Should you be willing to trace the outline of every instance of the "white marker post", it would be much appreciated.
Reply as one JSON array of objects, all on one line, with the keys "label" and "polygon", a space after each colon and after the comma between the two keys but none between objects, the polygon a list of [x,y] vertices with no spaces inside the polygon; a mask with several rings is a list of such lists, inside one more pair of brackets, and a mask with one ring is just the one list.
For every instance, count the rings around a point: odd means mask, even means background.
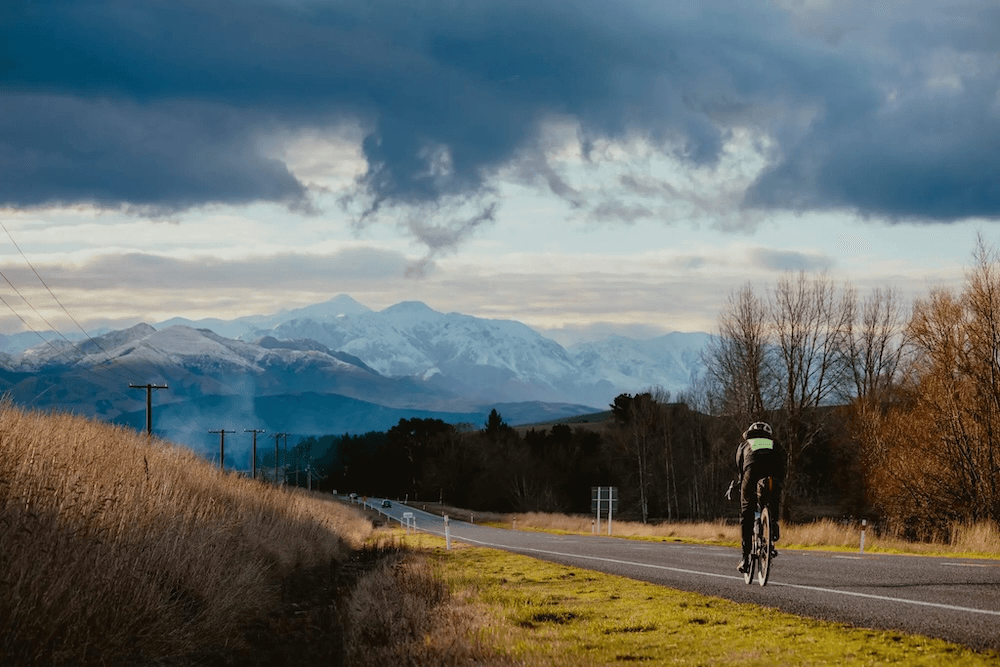
[{"label": "white marker post", "polygon": [[862,523],[860,543],[860,553],[864,555],[865,537],[865,528],[867,523],[867,519],[862,519]]},{"label": "white marker post", "polygon": [[444,515],[444,525],[446,545],[446,550],[450,550],[451,546],[450,534],[449,519],[448,515]]},{"label": "white marker post", "polygon": [[596,525],[596,534],[600,535],[601,529],[601,497],[602,487],[596,487],[596,508],[597,512]]},{"label": "white marker post", "polygon": [[608,536],[612,536],[612,524],[613,504],[616,494],[616,487],[609,487],[608,507],[607,522],[607,532]]}]

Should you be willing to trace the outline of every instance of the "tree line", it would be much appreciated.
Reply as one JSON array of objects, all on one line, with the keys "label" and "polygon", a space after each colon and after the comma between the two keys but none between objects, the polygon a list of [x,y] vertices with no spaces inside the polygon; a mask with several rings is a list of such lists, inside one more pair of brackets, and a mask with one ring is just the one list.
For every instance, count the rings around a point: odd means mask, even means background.
[{"label": "tree line", "polygon": [[327,453],[315,463],[323,472],[322,488],[358,490],[370,495],[436,501],[480,511],[515,512],[529,511],[590,513],[592,486],[619,486],[621,517],[645,521],[653,517],[676,518],[717,516],[721,509],[721,490],[731,475],[707,437],[711,420],[680,402],[669,402],[666,393],[620,394],[611,406],[611,417],[604,423],[514,429],[494,409],[480,429],[453,425],[437,419],[403,419],[388,431],[317,439],[306,443]]},{"label": "tree line", "polygon": [[[892,523],[913,539],[945,538],[957,522],[1000,522],[1000,256],[980,238],[961,289],[938,287],[907,305],[895,290],[876,287],[863,297],[851,284],[836,285],[827,275],[783,275],[773,288],[760,293],[749,284],[733,293],[719,318],[719,334],[707,350],[705,395],[710,412],[744,424],[759,419],[771,421],[788,450],[785,518],[823,491],[822,482],[838,492],[841,504]],[[826,458],[827,479],[818,479],[808,466]]]},{"label": "tree line", "polygon": [[827,274],[789,273],[763,289],[747,283],[732,293],[719,315],[716,334],[704,353],[705,375],[676,400],[659,388],[616,396],[604,423],[514,429],[494,410],[482,427],[458,426],[432,419],[404,419],[386,432],[328,437],[308,443],[313,451],[325,451],[319,462],[325,487],[449,504],[486,511],[589,512],[591,486],[618,486],[621,517],[640,521],[717,518],[735,512],[720,496],[733,473],[735,447],[749,422],[769,421],[789,453],[783,510],[785,520],[802,520],[818,513],[863,516],[893,524],[915,539],[944,536],[956,522],[989,521],[1000,524],[1000,257],[980,239],[961,289],[932,288],[926,296],[906,304],[896,290],[878,287],[862,295],[851,283],[836,284]]}]

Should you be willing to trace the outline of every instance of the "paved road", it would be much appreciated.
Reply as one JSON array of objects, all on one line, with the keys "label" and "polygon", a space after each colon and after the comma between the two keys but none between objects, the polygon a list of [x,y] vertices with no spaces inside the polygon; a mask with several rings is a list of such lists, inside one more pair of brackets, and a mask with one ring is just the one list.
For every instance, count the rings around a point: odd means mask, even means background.
[{"label": "paved road", "polygon": [[[768,586],[746,585],[735,567],[739,559],[738,549],[705,545],[688,545],[669,542],[655,543],[594,536],[568,536],[498,529],[451,520],[448,528],[453,541],[501,549],[567,565],[596,570],[679,589],[772,607],[791,613],[872,628],[898,630],[945,639],[977,649],[1000,650],[1000,561],[930,557],[846,554],[830,552],[782,550],[772,569]],[[413,513],[411,521],[421,531],[444,536],[443,518],[396,502],[386,509],[370,498],[369,504],[396,521],[403,521],[403,513]]]}]

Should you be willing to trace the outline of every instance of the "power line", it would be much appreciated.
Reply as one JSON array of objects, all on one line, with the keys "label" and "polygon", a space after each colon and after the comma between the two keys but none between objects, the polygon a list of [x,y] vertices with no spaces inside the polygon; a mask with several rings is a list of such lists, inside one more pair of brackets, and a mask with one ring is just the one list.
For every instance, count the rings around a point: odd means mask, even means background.
[{"label": "power line", "polygon": [[[28,259],[26,255],[14,238],[9,230],[0,218],[0,227],[2,227],[12,243],[41,284],[45,287],[48,292],[63,311],[77,327],[87,338],[111,360],[114,361],[113,357],[86,331],[72,315],[40,275],[33,265]],[[28,303],[28,302],[18,291],[18,295]],[[55,330],[44,317],[41,318]],[[7,283],[14,287],[8,279]],[[3,277],[6,281],[6,276]],[[63,336],[64,339],[68,340]]]},{"label": "power line", "polygon": [[[104,354],[110,364],[106,366],[93,363],[91,368],[82,363],[92,356],[84,352],[84,341],[77,345],[71,341],[39,311],[8,277],[0,270],[0,275],[17,295],[53,332],[64,340],[71,348],[80,354],[79,358],[75,359],[40,333],[0,294],[0,300],[22,323],[25,327],[37,336],[56,353],[70,362],[71,367],[78,365],[85,371],[106,382],[106,378],[100,376],[96,371],[105,370],[125,380],[130,378],[117,372],[116,367],[121,367],[128,375],[135,377],[136,368],[127,366],[117,359],[83,328],[77,319],[73,316],[36,269],[1,218],[0,225],[31,271],[53,299],[73,323],[94,346]],[[140,384],[129,382],[129,388],[146,389],[146,434],[152,434],[152,389],[169,389],[166,384],[158,385],[150,383]],[[158,375],[163,371],[152,359],[140,359],[140,364]],[[169,355],[143,339],[139,344],[169,360]],[[220,432],[220,465],[224,465],[224,432]],[[182,366],[183,378],[192,377],[192,373]],[[278,452],[276,439],[275,474],[277,481]],[[254,433],[254,449],[256,449],[256,433]],[[287,434],[283,434],[287,448]],[[254,469],[256,463],[254,456]]]},{"label": "power line", "polygon": [[[47,339],[29,323],[13,308],[0,294],[0,300],[22,323],[44,343],[50,347],[54,352],[67,360],[73,367],[79,364],[81,360],[72,358],[65,351],[58,348],[51,340]],[[84,366],[80,366],[83,370],[99,378],[103,381],[107,378],[101,376],[93,370]],[[108,370],[121,379],[128,379],[109,368]]]},{"label": "power line", "polygon": [[[81,353],[82,359],[74,359],[47,339],[28,322],[7,300],[0,296],[0,301],[24,324],[26,328],[37,336],[58,354],[66,359],[74,366],[81,363],[88,355],[83,351],[82,344],[79,346],[71,341],[39,311],[6,275],[0,270],[0,275],[23,302],[57,335],[61,338],[72,348]],[[46,289],[55,301],[90,341],[107,356],[108,360],[114,365],[115,360],[98,342],[87,333],[79,323],[69,312],[36,270],[0,218],[0,225],[7,234],[12,243],[39,281]],[[111,366],[105,369],[122,379],[129,379],[123,375],[118,373]],[[97,375],[96,371],[82,366],[87,371]],[[95,364],[94,368],[103,368]]]}]

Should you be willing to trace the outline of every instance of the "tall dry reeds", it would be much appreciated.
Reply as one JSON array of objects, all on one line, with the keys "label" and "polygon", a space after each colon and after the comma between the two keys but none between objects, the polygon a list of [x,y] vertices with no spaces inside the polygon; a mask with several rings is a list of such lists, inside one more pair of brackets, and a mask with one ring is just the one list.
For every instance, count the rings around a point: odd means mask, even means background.
[{"label": "tall dry reeds", "polygon": [[[906,538],[905,527],[894,529],[891,525],[867,529],[865,545],[868,551],[896,551],[914,553],[947,553],[992,556],[1000,555],[1000,531],[995,524],[988,522],[974,523],[956,523],[948,529],[948,541],[928,542],[915,542]],[[613,534],[618,537],[680,539],[738,545],[740,538],[739,525],[725,521],[679,523],[681,522],[643,523],[612,520]],[[830,548],[860,548],[862,526],[857,522],[845,522],[823,519],[812,522],[782,525],[780,543],[784,546]],[[508,514],[495,523],[517,528],[588,534],[596,527],[588,516],[539,513]],[[601,526],[601,533],[607,535],[606,519]]]},{"label": "tall dry reeds", "polygon": [[[685,523],[672,522],[656,523],[645,523],[619,520],[612,518],[612,534],[619,537],[672,538],[728,542],[739,539],[739,529],[737,525],[728,523],[723,520]],[[590,516],[576,515],[567,515],[531,512],[507,515],[502,522],[518,529],[531,529],[550,530],[584,534],[591,533],[597,529],[596,523]],[[607,535],[608,527],[606,517],[602,517],[600,531],[601,535]]]},{"label": "tall dry reeds", "polygon": [[212,647],[237,647],[245,624],[273,604],[280,591],[280,579],[294,568],[343,558],[369,535],[370,524],[351,510],[307,494],[283,491],[215,469],[191,451],[126,429],[69,415],[28,412],[3,403],[0,408],[0,651],[3,664],[130,663],[154,657],[183,655]]},{"label": "tall dry reeds", "polygon": [[344,664],[354,667],[382,667],[386,665],[407,665],[415,667],[437,667],[441,665],[473,665],[504,667],[520,664],[517,660],[501,654],[483,640],[482,631],[490,621],[483,611],[466,599],[468,592],[457,596],[452,594],[427,556],[411,553],[404,548],[379,559],[377,566],[363,573],[343,602],[344,635]]}]

